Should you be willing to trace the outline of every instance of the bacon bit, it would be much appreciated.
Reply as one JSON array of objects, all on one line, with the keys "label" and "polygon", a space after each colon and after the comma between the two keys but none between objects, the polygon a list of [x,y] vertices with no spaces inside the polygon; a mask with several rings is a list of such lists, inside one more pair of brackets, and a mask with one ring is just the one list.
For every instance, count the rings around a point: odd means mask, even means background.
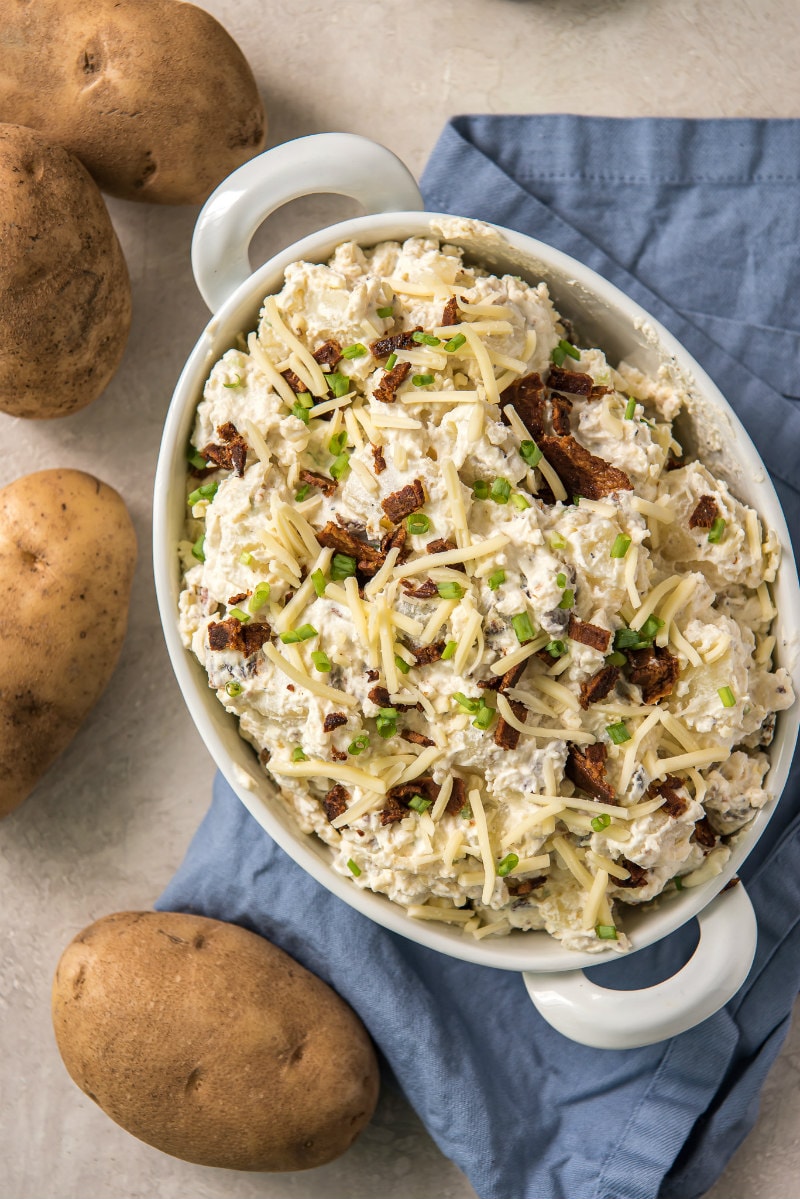
[{"label": "bacon bit", "polygon": [[337,486],[337,482],[330,478],[304,468],[300,472],[300,478],[302,482],[309,484],[318,488],[327,496],[331,496],[336,492]]},{"label": "bacon bit", "polygon": [[421,599],[429,599],[438,594],[437,585],[432,579],[428,578],[417,587],[411,579],[405,579],[401,580],[401,585],[409,597]]},{"label": "bacon bit", "polygon": [[506,885],[510,896],[517,898],[526,896],[543,885],[547,880],[547,876],[543,875],[535,878],[529,878],[518,880],[510,878],[506,880]]},{"label": "bacon bit", "polygon": [[386,469],[386,463],[382,446],[377,446],[371,443],[371,447],[374,461],[374,469],[377,476]]},{"label": "bacon bit", "polygon": [[623,880],[614,880],[616,886],[624,888],[637,888],[646,884],[648,877],[649,871],[638,864],[624,857],[621,856],[619,864],[629,872],[630,878]]},{"label": "bacon bit", "polygon": [[389,789],[386,796],[387,802],[380,814],[381,824],[386,825],[404,818],[408,813],[409,801],[416,795],[420,795],[434,803],[441,787],[435,782],[431,776],[423,776],[411,782],[397,785]]},{"label": "bacon bit", "polygon": [[707,816],[704,816],[701,820],[697,821],[691,839],[697,842],[705,849],[709,850],[715,847],[717,839],[712,827]]},{"label": "bacon bit", "polygon": [[327,819],[331,822],[346,811],[351,797],[350,793],[342,784],[337,784],[330,789],[321,802]]},{"label": "bacon bit", "polygon": [[264,767],[268,764],[271,758],[271,753],[268,749],[264,748],[259,752],[258,757],[260,762]]},{"label": "bacon bit", "polygon": [[249,591],[230,596],[227,602],[229,606],[235,606],[247,599],[251,593]]},{"label": "bacon bit", "polygon": [[599,399],[608,394],[612,394],[614,389],[610,387],[601,385],[593,385],[588,397],[591,400]]},{"label": "bacon bit", "polygon": [[689,528],[692,529],[698,527],[705,529],[711,528],[715,519],[719,516],[719,508],[716,501],[713,497],[704,494],[700,498],[694,510],[689,518]]},{"label": "bacon bit", "polygon": [[429,554],[433,554],[451,551],[458,547],[451,540],[439,538],[426,544],[426,549]]},{"label": "bacon bit", "polygon": [[345,751],[341,751],[334,747],[331,747],[330,752],[332,760],[343,762],[343,761],[347,761],[348,755]]},{"label": "bacon bit", "polygon": [[412,484],[407,485],[391,494],[381,501],[381,506],[385,514],[393,523],[398,524],[408,515],[422,507],[425,502],[425,493],[421,479],[415,479]]},{"label": "bacon bit", "polygon": [[399,549],[397,562],[403,562],[408,555],[406,548],[407,532],[404,526],[399,526],[390,532],[386,533],[381,540],[380,550],[383,555],[388,554],[389,550],[395,548]]},{"label": "bacon bit", "polygon": [[423,331],[421,326],[417,326],[414,330],[403,331],[380,338],[371,343],[370,348],[372,354],[376,359],[387,358],[396,350],[412,348],[416,345],[413,338],[413,333]]},{"label": "bacon bit", "polygon": [[334,368],[342,358],[340,343],[334,339],[328,339],[313,352],[312,356],[319,365],[328,365]]},{"label": "bacon bit", "polygon": [[557,395],[551,397],[552,420],[553,430],[557,436],[567,436],[571,433],[570,417],[572,406],[572,401],[565,396]]},{"label": "bacon bit", "polygon": [[322,547],[331,548],[338,552],[356,558],[358,569],[365,575],[372,576],[379,570],[384,560],[384,555],[373,547],[361,541],[350,531],[329,520],[322,530],[316,533],[317,540]]},{"label": "bacon bit", "polygon": [[[512,404],[534,439],[538,440],[544,433],[545,397],[545,387],[541,377],[536,371],[513,382],[503,393],[504,402]],[[503,422],[508,423],[507,418],[503,412]]]},{"label": "bacon bit", "polygon": [[241,477],[244,472],[248,447],[247,443],[232,422],[227,422],[217,428],[217,434],[223,444],[210,444],[200,451],[201,456],[213,463],[217,467],[227,469],[235,469],[236,474]]},{"label": "bacon bit", "polygon": [[607,803],[615,803],[615,791],[605,778],[605,762],[608,750],[604,743],[595,743],[580,750],[575,744],[570,744],[565,770],[567,777],[580,788],[597,800]]},{"label": "bacon bit", "polygon": [[441,322],[441,326],[450,326],[458,323],[458,304],[456,296],[452,296],[447,302],[444,308]]},{"label": "bacon bit", "polygon": [[596,649],[605,654],[609,647],[612,635],[610,631],[590,623],[582,621],[570,614],[568,629],[569,638]]},{"label": "bacon bit", "polygon": [[406,730],[401,733],[401,737],[410,743],[423,747],[431,747],[435,745],[435,741],[418,732],[411,730]]},{"label": "bacon bit", "polygon": [[453,774],[453,784],[451,793],[444,811],[451,816],[458,816],[463,809],[466,803],[466,788],[464,780]]},{"label": "bacon bit", "polygon": [[347,716],[343,713],[336,712],[325,715],[323,723],[323,732],[330,732],[347,723]]},{"label": "bacon bit", "polygon": [[411,366],[410,362],[399,362],[390,370],[385,372],[378,384],[373,391],[373,398],[384,403],[395,403],[397,390],[410,372]]},{"label": "bacon bit", "polygon": [[598,500],[618,490],[633,490],[633,486],[627,475],[601,458],[593,455],[572,436],[553,436],[545,434],[539,439],[539,447],[562,480],[569,495]]},{"label": "bacon bit", "polygon": [[722,889],[722,892],[725,892],[734,888],[740,883],[740,878],[734,875]]},{"label": "bacon bit", "polygon": [[[494,736],[495,744],[506,750],[516,749],[521,735],[520,731],[514,728],[501,716],[498,721]],[[524,724],[527,719],[527,709],[521,702],[509,699],[509,705],[516,718]]]},{"label": "bacon bit", "polygon": [[258,651],[270,637],[271,629],[269,624],[257,622],[242,623],[233,616],[224,621],[208,624],[209,648],[215,650],[231,649],[249,656]]},{"label": "bacon bit", "polygon": [[628,679],[640,687],[643,702],[649,705],[657,703],[671,694],[680,674],[679,661],[666,649],[657,646],[629,652]]},{"label": "bacon bit", "polygon": [[406,704],[392,703],[388,689],[384,686],[375,686],[368,693],[368,697],[376,706],[384,708],[391,707],[395,707],[398,712],[417,709],[422,711],[421,704]]},{"label": "bacon bit", "polygon": [[280,373],[290,387],[296,394],[308,392],[308,388],[301,380],[293,370],[287,369]]},{"label": "bacon bit", "polygon": [[685,813],[689,806],[687,798],[677,793],[683,788],[684,782],[679,776],[667,775],[665,779],[651,784],[648,789],[647,794],[648,798],[655,798],[663,795],[665,802],[659,810],[664,812],[670,816],[676,818]]},{"label": "bacon bit", "polygon": [[494,692],[499,691],[503,679],[497,676],[493,676],[488,678],[477,680],[476,684],[479,689],[488,690]]},{"label": "bacon bit", "polygon": [[525,670],[527,665],[527,661],[522,661],[511,668],[502,676],[498,690],[501,694],[510,688],[516,686]]},{"label": "bacon bit", "polygon": [[684,464],[683,458],[678,456],[670,449],[666,464],[665,469],[669,471],[682,468]]},{"label": "bacon bit", "polygon": [[620,674],[619,668],[611,664],[607,664],[601,668],[587,680],[581,684],[579,701],[582,708],[586,711],[590,705],[606,697],[615,686]]},{"label": "bacon bit", "polygon": [[440,660],[445,648],[445,642],[441,641],[428,645],[422,646],[418,648],[411,648],[411,651],[415,658],[418,666],[426,665]]},{"label": "bacon bit", "polygon": [[589,374],[558,367],[554,365],[549,369],[548,384],[550,388],[576,395],[591,396],[594,385],[594,381]]},{"label": "bacon bit", "polygon": [[379,677],[379,671],[372,669],[367,669],[366,674],[367,680],[371,682],[377,681]]}]

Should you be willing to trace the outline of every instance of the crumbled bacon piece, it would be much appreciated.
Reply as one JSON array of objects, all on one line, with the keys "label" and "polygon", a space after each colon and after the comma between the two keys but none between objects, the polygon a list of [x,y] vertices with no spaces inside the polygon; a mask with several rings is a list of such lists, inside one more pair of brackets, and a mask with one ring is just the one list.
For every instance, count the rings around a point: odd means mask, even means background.
[{"label": "crumbled bacon piece", "polygon": [[456,296],[451,296],[444,308],[441,323],[442,326],[450,326],[459,323],[458,312],[458,304]]},{"label": "crumbled bacon piece", "polygon": [[330,478],[304,468],[300,470],[299,475],[302,482],[318,488],[327,496],[332,496],[335,492],[337,488],[337,482]]},{"label": "crumbled bacon piece", "polygon": [[554,394],[551,398],[552,424],[554,432],[557,436],[567,436],[571,433],[570,417],[572,406],[572,401],[564,396]]},{"label": "crumbled bacon piece", "polygon": [[653,783],[649,787],[647,793],[648,798],[655,798],[662,795],[666,800],[659,810],[672,817],[676,818],[685,813],[689,805],[687,799],[678,793],[683,787],[683,780],[677,776],[667,775],[664,779]]},{"label": "crumbled bacon piece", "polygon": [[[521,419],[533,437],[538,440],[544,434],[545,394],[545,387],[540,375],[534,372],[514,381],[503,393],[503,402],[512,404]],[[507,419],[504,413],[503,420]]]},{"label": "crumbled bacon piece", "polygon": [[380,548],[382,554],[388,554],[389,550],[393,548],[399,548],[399,552],[397,561],[402,562],[409,552],[405,549],[407,538],[407,532],[405,526],[400,526],[387,533],[382,537]]},{"label": "crumbled bacon piece", "polygon": [[679,676],[680,668],[678,659],[665,648],[656,646],[629,652],[628,679],[641,688],[643,703],[651,705],[670,695]]},{"label": "crumbled bacon piece", "polygon": [[418,666],[430,664],[440,659],[445,648],[445,642],[442,641],[432,644],[410,649],[415,658]]},{"label": "crumbled bacon piece", "polygon": [[377,446],[371,443],[371,447],[374,461],[374,467],[376,475],[378,475],[386,469],[386,463],[382,446]]},{"label": "crumbled bacon piece", "polygon": [[405,730],[401,733],[401,737],[408,742],[423,747],[431,747],[435,745],[435,741],[418,732],[411,730]]},{"label": "crumbled bacon piece", "polygon": [[624,857],[621,857],[619,864],[628,871],[630,877],[624,880],[614,879],[616,886],[624,888],[637,888],[646,884],[648,877],[648,870]]},{"label": "crumbled bacon piece", "polygon": [[608,394],[613,394],[613,388],[601,385],[593,385],[588,398],[592,400],[600,398]]},{"label": "crumbled bacon piece", "polygon": [[594,381],[589,374],[559,367],[554,365],[549,369],[548,384],[550,388],[576,395],[591,396],[594,385]]},{"label": "crumbled bacon piece", "polygon": [[222,622],[213,623],[208,625],[209,645],[212,650],[231,649],[249,656],[258,651],[269,638],[271,630],[269,624],[260,622],[242,623],[233,616]]},{"label": "crumbled bacon piece", "polygon": [[392,493],[381,501],[381,506],[385,514],[393,523],[398,524],[406,517],[424,505],[425,501],[425,493],[421,479],[415,479],[412,484],[407,485]]},{"label": "crumbled bacon piece", "polygon": [[422,327],[418,326],[413,330],[403,331],[385,336],[372,342],[370,348],[373,356],[377,359],[389,357],[396,350],[413,348],[416,344],[412,334],[422,332]]},{"label": "crumbled bacon piece", "polygon": [[668,471],[682,468],[685,464],[682,456],[678,456],[670,449],[665,468]]},{"label": "crumbled bacon piece", "polygon": [[323,723],[323,732],[330,732],[347,723],[347,717],[344,713],[336,712],[325,715]]},{"label": "crumbled bacon piece", "polygon": [[719,516],[719,508],[716,501],[713,497],[704,494],[700,498],[694,510],[689,518],[689,528],[692,529],[698,527],[705,529],[711,528],[715,519]]},{"label": "crumbled bacon piece", "polygon": [[334,368],[342,358],[340,343],[334,339],[328,339],[313,351],[312,356],[319,365],[328,365]]},{"label": "crumbled bacon piece", "polygon": [[608,750],[604,743],[594,743],[581,749],[574,744],[570,744],[565,770],[566,775],[578,787],[599,801],[607,803],[615,803],[615,792],[605,777],[605,762]]},{"label": "crumbled bacon piece", "polygon": [[331,822],[346,811],[351,797],[350,793],[342,784],[337,784],[331,788],[322,800],[322,805],[327,819]]},{"label": "crumbled bacon piece", "polygon": [[348,530],[330,520],[321,531],[316,533],[317,540],[321,546],[328,548],[355,558],[359,570],[364,574],[370,576],[378,572],[384,560],[384,555],[372,546],[360,540]]},{"label": "crumbled bacon piece", "polygon": [[288,368],[280,373],[295,394],[304,393],[308,393],[308,388],[297,375],[295,372]]},{"label": "crumbled bacon piece", "polygon": [[431,579],[427,578],[420,586],[415,585],[414,580],[409,578],[401,579],[401,585],[408,596],[413,598],[422,599],[430,599],[438,594],[437,584]]},{"label": "crumbled bacon piece", "polygon": [[411,366],[410,362],[399,362],[391,370],[386,371],[373,391],[373,398],[384,403],[395,403],[397,390],[410,372]]},{"label": "crumbled bacon piece", "polygon": [[517,880],[512,878],[506,879],[506,884],[508,891],[511,896],[516,898],[526,896],[543,885],[547,880],[546,874],[538,877],[522,879]]},{"label": "crumbled bacon piece", "polygon": [[454,542],[447,539],[439,538],[427,543],[426,548],[427,553],[433,554],[451,551],[457,548]]},{"label": "crumbled bacon piece", "polygon": [[377,681],[379,677],[379,671],[372,669],[367,669],[366,674],[367,680],[371,682]]},{"label": "crumbled bacon piece", "polygon": [[245,466],[248,446],[245,440],[232,422],[226,422],[222,425],[217,427],[217,434],[222,444],[209,444],[200,451],[201,456],[218,468],[233,469],[239,477],[243,475]]},{"label": "crumbled bacon piece", "polygon": [[[498,720],[494,736],[495,744],[506,750],[516,749],[521,735],[520,731],[511,726],[502,716]],[[527,716],[527,709],[521,702],[509,699],[509,705],[514,715],[520,722],[525,723]]]},{"label": "crumbled bacon piece", "polygon": [[228,606],[235,606],[246,600],[251,593],[249,592],[242,592],[228,598]]},{"label": "crumbled bacon piece", "polygon": [[403,712],[416,709],[421,710],[421,705],[417,704],[408,704],[392,703],[389,691],[385,686],[375,686],[368,693],[368,698],[377,706],[383,708],[393,707],[399,712]]},{"label": "crumbled bacon piece", "polygon": [[603,628],[581,620],[571,614],[569,619],[568,632],[569,638],[596,649],[605,654],[609,647],[612,635],[610,631]]},{"label": "crumbled bacon piece", "polygon": [[260,762],[265,767],[269,762],[271,758],[271,752],[267,748],[263,748],[263,749],[259,751],[258,757]]},{"label": "crumbled bacon piece", "polygon": [[396,785],[388,790],[386,797],[386,804],[380,815],[381,823],[385,825],[398,821],[408,814],[409,801],[416,795],[420,795],[433,803],[439,794],[440,786],[433,780],[432,776],[423,776],[411,782]]},{"label": "crumbled bacon piece", "polygon": [[714,848],[717,840],[716,835],[706,815],[702,819],[696,822],[694,832],[691,837],[705,849],[709,850]]},{"label": "crumbled bacon piece", "polygon": [[592,704],[606,697],[614,687],[619,677],[619,668],[608,663],[602,667],[587,680],[581,683],[579,701],[581,706],[585,711]]},{"label": "crumbled bacon piece", "polygon": [[601,458],[592,454],[571,435],[555,436],[545,434],[537,440],[540,448],[561,479],[569,495],[598,500],[618,490],[632,490],[633,486],[627,475]]},{"label": "crumbled bacon piece", "polygon": [[479,680],[476,685],[482,689],[498,692],[505,692],[508,688],[516,686],[525,670],[527,665],[527,659],[525,661],[518,663],[507,671],[501,676],[496,675],[486,679]]},{"label": "crumbled bacon piece", "polygon": [[466,805],[466,788],[464,780],[453,774],[453,782],[451,794],[444,811],[451,816],[458,816]]}]

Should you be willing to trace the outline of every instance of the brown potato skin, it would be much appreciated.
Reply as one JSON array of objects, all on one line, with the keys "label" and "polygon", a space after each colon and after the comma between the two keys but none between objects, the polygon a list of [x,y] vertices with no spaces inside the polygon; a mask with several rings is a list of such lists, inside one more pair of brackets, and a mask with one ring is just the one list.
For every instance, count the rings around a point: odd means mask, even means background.
[{"label": "brown potato skin", "polygon": [[26,798],[40,777],[69,742],[106,687],[116,664],[126,630],[130,590],[136,555],[136,537],[124,502],[112,488],[87,474],[73,470],[48,470],[23,477],[0,490],[0,780],[0,818],[8,814]]},{"label": "brown potato skin", "polygon": [[62,954],[52,986],[52,1016],[57,1043],[66,1068],[79,1087],[129,1133],[170,1155],[198,1164],[248,1171],[295,1171],[323,1165],[344,1152],[373,1115],[379,1088],[377,1060],[369,1036],[355,1013],[330,987],[269,941],[238,926],[194,915],[145,911],[116,913],[102,918],[79,933]]},{"label": "brown potato skin", "polygon": [[121,361],[131,322],[131,291],[124,257],[100,192],[90,175],[76,158],[35,131],[15,125],[0,125],[0,410],[16,417],[49,418],[69,415],[90,403],[104,390]]},{"label": "brown potato skin", "polygon": [[171,204],[200,204],[226,175],[265,147],[266,116],[251,69],[237,44],[210,13],[178,0],[4,0],[0,46],[0,120],[32,126],[66,147],[83,162],[104,192],[126,199]]}]

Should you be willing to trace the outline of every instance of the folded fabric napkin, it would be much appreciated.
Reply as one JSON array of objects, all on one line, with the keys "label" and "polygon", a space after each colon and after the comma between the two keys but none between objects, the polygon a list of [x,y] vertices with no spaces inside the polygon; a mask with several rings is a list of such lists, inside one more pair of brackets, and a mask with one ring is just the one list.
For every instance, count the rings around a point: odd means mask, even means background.
[{"label": "folded fabric napkin", "polygon": [[[755,1120],[760,1086],[784,1039],[800,981],[800,770],[795,764],[790,783],[764,836],[741,872],[760,919],[757,957],[745,986],[730,1004],[698,1028],[664,1043],[638,1050],[598,1051],[569,1042],[549,1027],[531,1005],[519,975],[461,963],[413,944],[373,924],[324,890],[278,849],[218,776],[213,804],[159,907],[190,911],[242,924],[273,940],[332,985],[358,1012],[439,1147],[464,1170],[482,1199],[696,1199],[711,1186]],[[666,325],[710,373],[746,424],[776,482],[795,540],[800,536],[800,327],[795,300],[800,293],[800,122],[748,120],[617,120],[562,116],[460,118],[447,125],[421,182],[428,208],[488,220],[531,234],[573,255],[618,285]],[[592,970],[594,980],[626,988],[648,984],[682,965],[692,944],[690,928],[628,960]]]}]

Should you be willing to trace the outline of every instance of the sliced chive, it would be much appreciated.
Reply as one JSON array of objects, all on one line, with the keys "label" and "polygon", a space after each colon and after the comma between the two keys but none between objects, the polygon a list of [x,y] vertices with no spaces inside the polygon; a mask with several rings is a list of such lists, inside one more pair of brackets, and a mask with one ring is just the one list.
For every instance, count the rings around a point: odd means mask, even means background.
[{"label": "sliced chive", "polygon": [[506,576],[505,571],[501,569],[495,572],[488,578],[487,583],[489,587],[492,591],[497,590],[506,580]]},{"label": "sliced chive", "polygon": [[441,345],[441,339],[432,335],[421,332],[414,332],[412,335],[412,340],[416,343],[433,347]]},{"label": "sliced chive", "polygon": [[292,761],[297,762],[309,760],[302,747],[298,745],[294,749],[292,753]]},{"label": "sliced chive", "polygon": [[470,714],[477,714],[484,705],[484,702],[481,697],[469,697],[460,692],[454,692],[453,699]]},{"label": "sliced chive", "polygon": [[261,582],[256,585],[247,607],[252,614],[258,611],[268,602],[270,595],[270,585],[265,582]]},{"label": "sliced chive", "polygon": [[485,701],[481,700],[481,707],[472,722],[473,726],[479,729],[484,730],[488,729],[492,722],[496,714],[495,709],[487,705]]},{"label": "sliced chive", "polygon": [[290,644],[297,643],[312,639],[318,636],[318,630],[309,624],[304,624],[295,629],[280,634],[281,641],[285,644]]},{"label": "sliced chive", "polygon": [[486,500],[489,495],[489,483],[483,480],[476,480],[473,484],[473,494],[476,499],[481,500]]},{"label": "sliced chive", "polygon": [[316,569],[311,576],[313,585],[317,596],[322,597],[325,593],[327,582],[321,569]]},{"label": "sliced chive", "polygon": [[340,398],[348,393],[350,387],[350,378],[341,372],[331,372],[325,377],[330,391],[332,391],[335,398]]},{"label": "sliced chive", "polygon": [[406,520],[406,526],[409,533],[414,534],[424,534],[428,532],[430,528],[430,519],[425,513],[411,513]]},{"label": "sliced chive", "polygon": [[388,305],[377,308],[377,315],[382,318],[391,318],[394,314],[394,310],[392,305]]},{"label": "sliced chive", "polygon": [[559,572],[556,577],[556,582],[558,587],[563,590],[567,584],[567,578],[565,572]]},{"label": "sliced chive", "polygon": [[342,356],[347,359],[350,360],[356,359],[368,355],[368,350],[362,343],[358,342],[350,346],[349,346],[342,350]]},{"label": "sliced chive", "polygon": [[634,397],[629,397],[626,406],[624,415],[626,419],[630,420],[634,417],[636,405],[636,401]]},{"label": "sliced chive", "polygon": [[334,457],[338,457],[345,449],[347,444],[348,435],[346,431],[342,431],[333,435],[330,439],[328,445],[328,450]]},{"label": "sliced chive", "polygon": [[234,389],[240,387],[242,383],[242,378],[238,375],[235,377],[233,382],[224,382],[223,386],[228,389]]},{"label": "sliced chive", "polygon": [[684,887],[683,879],[679,876],[675,876],[672,880],[674,884],[677,891],[683,891]]},{"label": "sliced chive", "polygon": [[308,426],[309,420],[309,413],[307,408],[298,401],[296,401],[291,407],[291,414]]},{"label": "sliced chive", "polygon": [[616,536],[610,551],[610,557],[616,559],[621,559],[625,557],[631,544],[631,537],[621,534]]},{"label": "sliced chive", "polygon": [[564,354],[576,360],[579,360],[581,356],[580,352],[573,344],[563,338],[559,343],[559,347],[564,351]]},{"label": "sliced chive", "polygon": [[345,452],[338,455],[330,465],[329,472],[332,478],[338,481],[345,477],[350,469],[350,464],[349,455]]},{"label": "sliced chive", "polygon": [[205,469],[208,464],[206,459],[190,445],[187,455],[189,463],[194,467],[199,470]]},{"label": "sliced chive", "polygon": [[252,565],[255,559],[252,553],[247,551],[243,551],[239,557],[239,563],[243,565],[250,566]]},{"label": "sliced chive", "polygon": [[358,756],[369,746],[369,737],[367,733],[363,733],[358,735],[348,747],[348,753],[353,756]]},{"label": "sliced chive", "polygon": [[450,660],[454,655],[457,648],[457,642],[454,640],[449,640],[446,644],[441,656],[441,660]]},{"label": "sliced chive", "polygon": [[316,650],[318,651],[312,651],[311,656],[312,661],[316,670],[323,673],[331,672],[331,663],[327,655],[324,651]]},{"label": "sliced chive", "polygon": [[635,650],[648,647],[652,642],[647,639],[642,637],[639,631],[629,628],[623,627],[615,631],[614,636],[613,645],[615,651],[626,650]]},{"label": "sliced chive", "polygon": [[235,681],[226,682],[225,688],[226,692],[229,697],[234,698],[241,694],[243,688],[241,683]]},{"label": "sliced chive", "polygon": [[664,625],[664,621],[655,615],[650,615],[642,625],[639,631],[641,636],[648,641],[652,641],[658,632]]},{"label": "sliced chive", "polygon": [[718,695],[724,707],[729,708],[735,706],[736,700],[732,689],[727,685],[718,689]]},{"label": "sliced chive", "polygon": [[234,607],[229,610],[228,616],[236,619],[241,623],[247,623],[250,619],[250,615],[237,607]]},{"label": "sliced chive", "polygon": [[454,581],[445,581],[437,584],[437,591],[441,599],[461,599],[464,593],[463,587],[458,583]]},{"label": "sliced chive", "polygon": [[409,808],[414,810],[421,814],[427,811],[432,805],[432,801],[419,794],[412,796],[408,803]]},{"label": "sliced chive", "polygon": [[598,924],[596,927],[596,932],[599,939],[614,940],[619,939],[615,925],[610,925]]},{"label": "sliced chive", "polygon": [[351,556],[339,553],[334,553],[331,565],[331,578],[336,581],[355,576],[357,563],[355,558]]},{"label": "sliced chive", "polygon": [[523,440],[520,444],[519,451],[520,455],[527,465],[532,468],[536,467],[541,460],[543,456],[542,452],[533,440]]},{"label": "sliced chive", "polygon": [[204,562],[205,560],[204,546],[205,538],[205,534],[202,534],[193,544],[191,548],[192,555],[200,562]]},{"label": "sliced chive", "polygon": [[558,605],[558,609],[570,610],[574,605],[574,590],[569,588],[564,589],[562,598]]},{"label": "sliced chive", "polygon": [[497,867],[497,873],[499,877],[507,877],[519,864],[519,858],[517,854],[513,853],[509,853],[500,861]]},{"label": "sliced chive", "polygon": [[551,532],[548,536],[548,543],[553,550],[564,550],[567,546],[567,542],[558,532]]},{"label": "sliced chive", "polygon": [[714,519],[708,535],[708,541],[715,544],[721,542],[723,537],[726,525],[725,519],[719,516]]},{"label": "sliced chive", "polygon": [[606,662],[611,665],[619,667],[626,665],[627,659],[623,653],[616,651],[614,651],[605,658]]},{"label": "sliced chive", "polygon": [[313,405],[314,401],[312,395],[308,392],[302,392],[297,394],[297,401],[304,409],[310,409]]},{"label": "sliced chive", "polygon": [[360,868],[357,864],[353,859],[348,859],[347,864],[348,868],[355,877],[359,877],[362,872]]},{"label": "sliced chive", "polygon": [[534,638],[535,634],[534,629],[529,615],[526,611],[515,615],[511,619],[511,623],[518,640],[522,645]]},{"label": "sliced chive", "polygon": [[294,498],[297,503],[302,502],[307,496],[311,488],[310,484],[306,483],[299,488],[295,494]]},{"label": "sliced chive", "polygon": [[531,507],[529,500],[522,493],[515,492],[510,497],[512,505],[519,510],[524,510]]},{"label": "sliced chive", "polygon": [[553,639],[544,648],[550,656],[556,659],[567,653],[567,647],[565,641],[558,639]]},{"label": "sliced chive", "polygon": [[611,816],[607,813],[603,813],[591,819],[591,827],[596,832],[601,832],[611,824]]},{"label": "sliced chive", "polygon": [[394,655],[394,660],[396,668],[403,674],[405,675],[409,673],[411,668],[410,664],[398,655]]},{"label": "sliced chive", "polygon": [[187,503],[190,507],[194,507],[198,503],[203,500],[212,501],[219,487],[219,483],[215,481],[210,483],[201,485],[190,494],[187,499]]},{"label": "sliced chive", "polygon": [[563,364],[566,356],[566,352],[559,343],[551,352],[551,360],[556,366],[561,367]]},{"label": "sliced chive", "polygon": [[397,731],[396,725],[397,717],[397,711],[394,707],[380,709],[376,718],[376,725],[378,734],[383,738],[387,739],[395,735]]},{"label": "sliced chive", "polygon": [[434,375],[429,373],[422,374],[417,374],[413,375],[411,381],[414,386],[419,388],[428,386],[434,383]]},{"label": "sliced chive", "polygon": [[448,340],[444,345],[444,350],[449,353],[453,353],[463,345],[466,343],[466,336],[460,332]]},{"label": "sliced chive", "polygon": [[510,484],[507,480],[501,477],[498,477],[493,480],[489,494],[489,496],[495,503],[504,504],[508,503],[511,489]]},{"label": "sliced chive", "polygon": [[470,803],[466,803],[461,810],[459,814],[461,819],[466,820],[470,820],[473,818],[473,814]]},{"label": "sliced chive", "polygon": [[623,744],[631,739],[631,735],[624,721],[621,721],[606,727],[606,731],[614,744],[619,745]]},{"label": "sliced chive", "polygon": [[393,352],[386,361],[385,366],[385,370],[389,371],[393,369],[397,362],[397,353]]}]

